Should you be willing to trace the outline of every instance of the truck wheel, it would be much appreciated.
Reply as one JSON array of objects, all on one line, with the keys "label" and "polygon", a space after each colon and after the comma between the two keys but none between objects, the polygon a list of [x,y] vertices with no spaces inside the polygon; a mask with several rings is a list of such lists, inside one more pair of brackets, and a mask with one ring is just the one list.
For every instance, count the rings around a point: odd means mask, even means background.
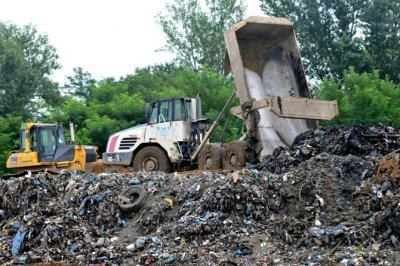
[{"label": "truck wheel", "polygon": [[[143,206],[145,202],[147,197],[147,193],[145,189],[141,186],[131,186],[127,188],[119,195],[119,207],[123,212],[127,213],[131,213],[138,210]],[[131,203],[128,202],[132,200],[132,197],[134,201]]]},{"label": "truck wheel", "polygon": [[169,159],[165,152],[160,148],[156,146],[148,146],[150,147],[145,147],[138,152],[134,159],[133,164],[134,171],[140,172],[138,171],[147,172],[154,171],[171,172],[171,164]]},{"label": "truck wheel", "polygon": [[243,167],[246,165],[246,145],[247,145],[245,141],[233,141],[228,144],[226,148],[226,151],[224,159],[224,168],[231,169],[233,169]]},{"label": "truck wheel", "polygon": [[221,147],[220,144],[208,144],[203,147],[203,149],[199,155],[198,164],[200,170],[210,170],[221,169],[222,167],[222,161],[225,148]]}]

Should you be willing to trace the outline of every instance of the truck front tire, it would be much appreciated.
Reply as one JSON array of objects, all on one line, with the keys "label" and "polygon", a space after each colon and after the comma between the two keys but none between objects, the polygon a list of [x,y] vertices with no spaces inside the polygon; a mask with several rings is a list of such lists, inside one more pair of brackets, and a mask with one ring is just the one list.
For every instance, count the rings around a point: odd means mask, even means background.
[{"label": "truck front tire", "polygon": [[172,168],[171,163],[168,157],[164,151],[160,148],[156,146],[149,146],[141,149],[137,154],[134,159],[133,163],[133,167],[134,171],[139,172],[139,171],[144,172],[156,171],[160,171],[168,173],[171,172]]}]

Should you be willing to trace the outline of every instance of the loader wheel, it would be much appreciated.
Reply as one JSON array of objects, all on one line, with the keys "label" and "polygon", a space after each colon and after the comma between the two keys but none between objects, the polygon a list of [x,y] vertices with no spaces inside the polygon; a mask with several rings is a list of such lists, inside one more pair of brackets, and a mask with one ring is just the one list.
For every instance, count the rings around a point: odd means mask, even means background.
[{"label": "loader wheel", "polygon": [[229,169],[233,169],[243,167],[246,165],[246,150],[245,152],[246,146],[246,142],[242,141],[233,141],[227,145],[226,151],[224,159],[224,168]]},{"label": "loader wheel", "polygon": [[146,172],[154,171],[171,172],[171,164],[169,159],[165,152],[161,148],[154,146],[148,146],[150,147],[145,147],[141,150],[137,154],[134,159],[133,164],[134,171],[139,172],[139,171]]},{"label": "loader wheel", "polygon": [[203,147],[203,149],[199,155],[198,164],[200,170],[210,170],[221,169],[222,167],[222,161],[225,148],[221,147],[220,144],[208,144]]},{"label": "loader wheel", "polygon": [[127,213],[131,213],[138,210],[143,206],[145,202],[147,197],[147,193],[145,189],[141,186],[131,186],[127,188],[118,196],[119,200],[119,207],[123,212]]}]

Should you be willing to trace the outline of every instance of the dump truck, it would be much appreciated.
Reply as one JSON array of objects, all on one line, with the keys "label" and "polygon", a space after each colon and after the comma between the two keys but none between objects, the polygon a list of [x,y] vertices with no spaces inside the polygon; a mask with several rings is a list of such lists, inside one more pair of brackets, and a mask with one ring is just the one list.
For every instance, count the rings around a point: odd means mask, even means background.
[{"label": "dump truck", "polygon": [[[228,28],[225,34],[226,51],[225,66],[225,74],[233,73],[236,89],[228,99],[219,116],[208,130],[208,120],[201,115],[201,98],[175,98],[153,101],[146,124],[123,130],[110,136],[107,143],[106,152],[101,156],[106,165],[133,166],[135,171],[171,171],[185,165],[195,165],[201,169],[234,168],[243,166],[248,162],[258,162],[264,156],[272,153],[275,148],[290,146],[297,135],[318,126],[318,120],[329,120],[338,115],[337,101],[324,101],[311,99],[301,58],[292,24],[288,19],[274,17],[250,17]],[[231,109],[231,113],[243,120],[246,127],[246,135],[239,140],[228,143],[209,143],[209,139],[218,125],[219,119],[235,95],[239,99],[240,105]]]},{"label": "dump truck", "polygon": [[65,138],[64,129],[61,125],[55,124],[49,124],[29,122],[21,124],[20,135],[20,146],[18,150],[11,151],[7,159],[6,167],[10,169],[15,169],[19,171],[29,170],[33,171],[47,169],[58,170],[56,169],[81,170],[86,170],[86,164],[97,161],[97,147],[90,145],[76,145],[74,138],[74,127],[72,122],[70,122],[71,137],[71,141],[67,142]]}]

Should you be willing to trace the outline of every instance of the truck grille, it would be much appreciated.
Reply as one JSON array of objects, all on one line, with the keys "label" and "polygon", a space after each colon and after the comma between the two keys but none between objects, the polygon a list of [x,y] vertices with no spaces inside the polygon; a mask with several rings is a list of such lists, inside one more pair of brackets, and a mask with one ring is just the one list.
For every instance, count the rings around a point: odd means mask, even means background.
[{"label": "truck grille", "polygon": [[137,137],[126,137],[128,138],[123,138],[121,141],[119,148],[121,150],[128,150],[132,147],[134,146],[134,145],[137,141]]}]

